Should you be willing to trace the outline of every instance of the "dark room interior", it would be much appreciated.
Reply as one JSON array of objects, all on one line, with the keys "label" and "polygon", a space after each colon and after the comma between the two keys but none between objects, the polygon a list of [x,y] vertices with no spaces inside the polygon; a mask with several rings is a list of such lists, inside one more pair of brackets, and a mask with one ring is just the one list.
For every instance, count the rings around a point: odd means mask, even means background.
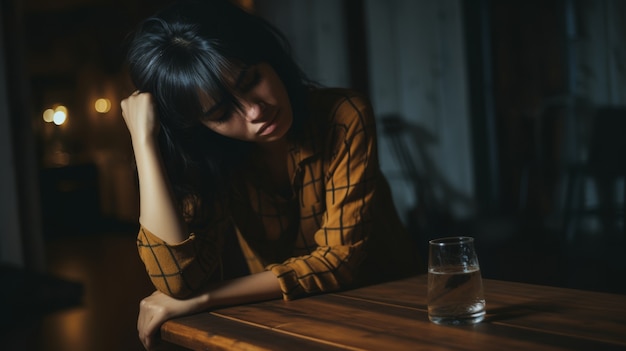
[{"label": "dark room interior", "polygon": [[[376,111],[381,158],[404,222],[424,256],[429,238],[466,234],[475,237],[483,277],[626,295],[626,137],[626,3],[619,0],[449,0],[443,1],[383,0],[232,0],[248,10],[260,14],[285,32],[310,75],[329,85],[345,85],[370,95]],[[143,350],[135,329],[139,301],[154,291],[137,253],[138,191],[131,143],[121,115],[120,101],[134,91],[124,63],[126,38],[138,22],[169,2],[165,0],[2,0],[0,11],[0,114],[1,224],[0,253],[2,350],[75,351]],[[302,13],[312,13],[306,22],[297,21]],[[385,52],[384,45],[393,45],[393,53]],[[432,24],[419,20],[432,17]]]}]

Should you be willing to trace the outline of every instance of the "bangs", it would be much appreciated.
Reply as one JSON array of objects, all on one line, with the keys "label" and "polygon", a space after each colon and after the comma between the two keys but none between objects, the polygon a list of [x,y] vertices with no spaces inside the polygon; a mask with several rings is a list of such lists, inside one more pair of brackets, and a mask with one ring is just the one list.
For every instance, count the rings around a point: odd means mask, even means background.
[{"label": "bangs", "polygon": [[211,107],[220,105],[239,107],[239,102],[233,90],[232,85],[239,73],[247,66],[239,61],[229,59],[222,55],[216,54],[213,50],[212,54],[191,55],[187,52],[183,55],[177,55],[171,52],[161,56],[163,67],[170,67],[166,70],[162,70],[162,76],[155,80],[159,83],[153,89],[157,102],[164,102],[163,106],[157,106],[163,111],[162,115],[171,123],[178,124],[179,129],[196,126],[205,117],[207,104]]}]

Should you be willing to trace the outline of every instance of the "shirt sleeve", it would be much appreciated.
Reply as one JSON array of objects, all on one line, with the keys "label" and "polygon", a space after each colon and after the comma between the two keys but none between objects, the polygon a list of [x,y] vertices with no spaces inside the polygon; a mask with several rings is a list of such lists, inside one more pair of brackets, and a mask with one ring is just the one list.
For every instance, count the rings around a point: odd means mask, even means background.
[{"label": "shirt sleeve", "polygon": [[221,255],[224,236],[216,230],[190,234],[188,238],[182,242],[174,244],[167,243],[142,226],[137,237],[137,245],[140,257],[144,264],[149,277],[156,289],[170,296],[177,298],[185,298],[197,291],[214,278],[218,278],[222,260]]},{"label": "shirt sleeve", "polygon": [[355,96],[345,99],[335,111],[329,135],[326,141],[331,146],[325,157],[328,164],[326,174],[321,177],[325,191],[325,201],[326,209],[322,217],[324,222],[314,236],[317,247],[310,255],[292,258],[281,264],[275,264],[267,266],[279,279],[285,300],[291,300],[303,294],[336,290],[352,283],[365,253],[364,247],[372,228],[372,214],[371,210],[379,169],[376,147],[376,133],[374,120],[370,105],[362,98]]}]

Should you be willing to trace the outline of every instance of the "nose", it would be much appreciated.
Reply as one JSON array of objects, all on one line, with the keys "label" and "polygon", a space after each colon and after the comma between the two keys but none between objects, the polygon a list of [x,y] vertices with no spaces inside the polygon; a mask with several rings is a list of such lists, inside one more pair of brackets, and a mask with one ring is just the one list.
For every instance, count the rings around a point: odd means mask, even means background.
[{"label": "nose", "polygon": [[262,121],[266,109],[266,105],[264,102],[260,101],[258,102],[253,102],[245,106],[245,119],[251,122],[260,121],[258,120]]}]

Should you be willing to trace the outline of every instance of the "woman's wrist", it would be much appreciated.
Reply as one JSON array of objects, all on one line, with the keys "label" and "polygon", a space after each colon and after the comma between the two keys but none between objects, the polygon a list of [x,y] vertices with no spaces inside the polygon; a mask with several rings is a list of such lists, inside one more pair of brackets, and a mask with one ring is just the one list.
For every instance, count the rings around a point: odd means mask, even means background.
[{"label": "woman's wrist", "polygon": [[199,295],[197,295],[197,303],[201,306],[201,310],[211,309],[223,306],[229,306],[278,298],[282,297],[282,292],[276,276],[271,271],[264,271],[264,272],[248,275],[210,285]]},{"label": "woman's wrist", "polygon": [[[151,167],[155,167],[161,164],[161,157],[159,145],[156,138],[146,137],[140,138],[132,138],[132,144],[133,150],[137,164],[137,168],[142,167],[147,165],[151,165]],[[157,171],[156,169],[152,169],[151,172]]]},{"label": "woman's wrist", "polygon": [[156,150],[158,147],[157,137],[150,135],[144,135],[140,136],[131,136],[131,140],[133,147],[135,151],[150,150]]},{"label": "woman's wrist", "polygon": [[205,311],[213,307],[211,303],[211,289],[207,289],[201,293],[195,297],[194,296],[195,302],[197,307],[196,308],[197,311]]}]

